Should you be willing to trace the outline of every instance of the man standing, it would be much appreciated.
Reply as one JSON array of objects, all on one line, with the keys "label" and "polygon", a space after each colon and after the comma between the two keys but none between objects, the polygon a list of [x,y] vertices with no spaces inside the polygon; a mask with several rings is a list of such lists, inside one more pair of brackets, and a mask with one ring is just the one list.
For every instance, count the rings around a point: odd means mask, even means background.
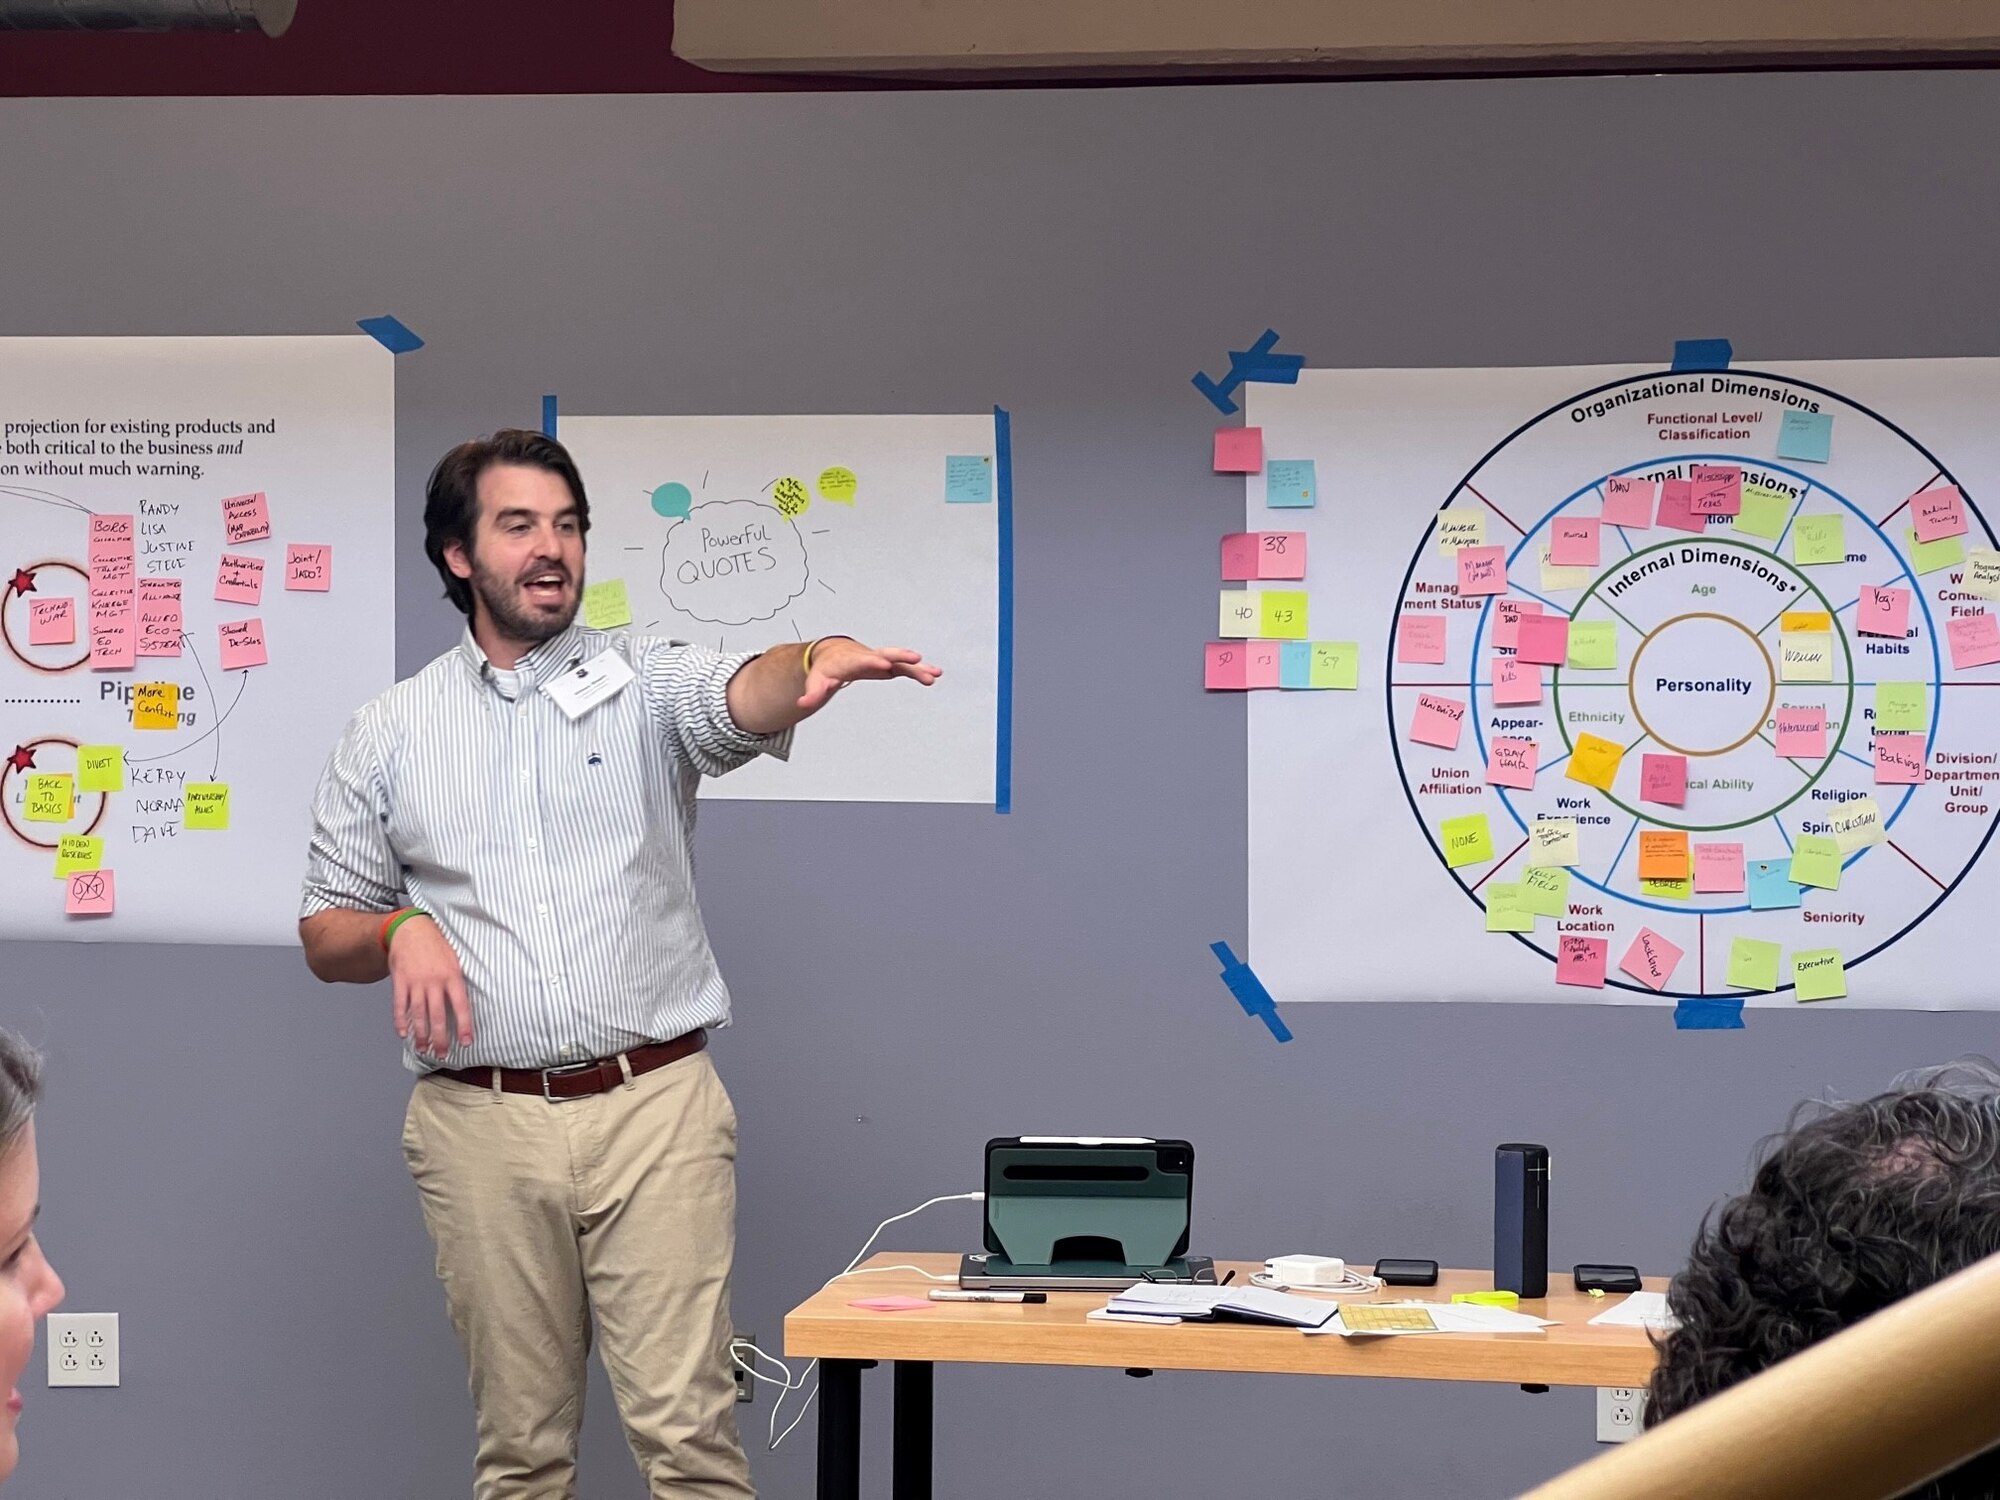
[{"label": "man standing", "polygon": [[928,686],[940,672],[914,652],[832,637],[750,656],[577,627],[589,513],[583,485],[567,452],[551,438],[518,429],[460,445],[440,460],[427,485],[426,551],[469,625],[461,643],[354,715],[319,786],[300,927],[309,967],[323,981],[392,982],[395,1026],[418,1073],[403,1133],[453,1322],[467,1353],[478,1430],[475,1500],[568,1500],[572,1495],[593,1313],[629,1443],[655,1497],[752,1495],[735,1423],[728,1353],[736,1116],[704,1049],[707,1028],[728,1023],[729,1005],[694,895],[691,852],[697,783],[764,754],[787,756],[791,729],[851,682],[906,677]]}]

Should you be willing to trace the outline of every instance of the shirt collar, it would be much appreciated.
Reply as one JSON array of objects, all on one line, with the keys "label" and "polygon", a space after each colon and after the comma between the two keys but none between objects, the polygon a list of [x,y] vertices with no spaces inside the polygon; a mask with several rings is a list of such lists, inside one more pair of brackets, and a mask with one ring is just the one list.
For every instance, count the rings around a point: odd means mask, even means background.
[{"label": "shirt collar", "polygon": [[[518,660],[513,670],[523,682],[532,687],[538,687],[557,673],[579,662],[587,645],[583,628],[574,622],[560,634],[536,645]],[[460,646],[461,655],[474,675],[483,681],[491,681],[497,672],[476,640],[468,623],[462,635]]]}]

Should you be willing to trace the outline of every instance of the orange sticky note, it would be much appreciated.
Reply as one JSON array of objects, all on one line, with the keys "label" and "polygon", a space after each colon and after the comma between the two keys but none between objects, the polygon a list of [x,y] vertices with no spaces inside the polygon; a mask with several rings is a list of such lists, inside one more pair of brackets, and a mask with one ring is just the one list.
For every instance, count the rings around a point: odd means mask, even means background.
[{"label": "orange sticky note", "polygon": [[1690,871],[1690,851],[1688,833],[1680,830],[1642,830],[1639,834],[1638,874],[1640,878],[1677,881],[1689,879]]}]

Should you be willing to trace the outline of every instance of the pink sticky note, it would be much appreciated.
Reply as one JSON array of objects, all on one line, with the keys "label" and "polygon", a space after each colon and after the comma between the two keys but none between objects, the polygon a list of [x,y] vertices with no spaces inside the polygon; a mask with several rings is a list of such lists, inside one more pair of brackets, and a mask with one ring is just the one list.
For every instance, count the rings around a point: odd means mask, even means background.
[{"label": "pink sticky note", "polygon": [[135,542],[136,532],[135,516],[127,514],[95,514],[91,516],[88,533],[88,544],[93,552],[101,546],[122,544],[122,550],[130,552]]},{"label": "pink sticky note", "polygon": [[1746,889],[1746,872],[1744,846],[1740,843],[1716,843],[1712,844],[1695,844],[1692,851],[1694,860],[1694,890],[1698,893],[1724,893],[1741,892]]},{"label": "pink sticky note", "polygon": [[130,542],[108,544],[101,549],[93,545],[89,556],[88,575],[90,585],[94,587],[109,587],[128,586],[134,581],[136,574],[135,556]]},{"label": "pink sticky note", "polygon": [[262,491],[247,495],[227,498],[221,501],[226,542],[232,545],[253,540],[266,539],[272,534],[266,496]]},{"label": "pink sticky note", "polygon": [[1566,659],[1569,622],[1565,616],[1551,614],[1523,616],[1519,623],[1517,637],[1517,657],[1521,662],[1561,666]]},{"label": "pink sticky note", "polygon": [[1926,780],[1924,735],[1914,733],[1878,733],[1874,737],[1875,767],[1874,781],[1879,784],[1904,785],[1921,785]]},{"label": "pink sticky note", "polygon": [[138,582],[137,627],[137,655],[148,657],[179,657],[182,653],[182,624],[181,579],[145,578]]},{"label": "pink sticky note", "polygon": [[1598,566],[1600,561],[1600,521],[1596,518],[1569,518],[1556,521],[1552,527],[1550,561],[1552,566]]},{"label": "pink sticky note", "polygon": [[1418,698],[1411,729],[1411,737],[1417,742],[1447,749],[1455,749],[1458,745],[1466,711],[1466,703],[1422,693]]},{"label": "pink sticky note", "polygon": [[1306,535],[1300,532],[1261,532],[1252,534],[1257,540],[1254,577],[1265,580],[1303,580],[1306,575]]},{"label": "pink sticky note", "polygon": [[1543,614],[1543,605],[1534,602],[1502,598],[1494,601],[1494,627],[1493,642],[1495,646],[1513,649],[1518,648],[1518,626],[1523,617]]},{"label": "pink sticky note", "polygon": [[1609,943],[1605,940],[1563,934],[1559,939],[1556,979],[1559,984],[1598,988],[1605,986]]},{"label": "pink sticky note", "polygon": [[1603,488],[1604,499],[1600,518],[1603,524],[1635,529],[1649,528],[1652,523],[1657,485],[1656,481],[1630,476],[1611,476],[1605,480]]},{"label": "pink sticky note", "polygon": [[1968,525],[1960,493],[1956,486],[1944,485],[1918,494],[1910,500],[1910,509],[1914,528],[1920,541],[1929,542],[1966,534]]},{"label": "pink sticky note", "polygon": [[1908,617],[1912,599],[1910,591],[1899,588],[1886,588],[1869,585],[1862,588],[1856,612],[1856,626],[1861,633],[1902,638],[1908,632]]},{"label": "pink sticky note", "polygon": [[74,644],[76,637],[76,600],[71,596],[51,597],[36,596],[29,600],[29,645],[53,645]]},{"label": "pink sticky note", "polygon": [[1641,779],[1641,799],[1666,805],[1679,806],[1685,804],[1687,785],[1687,758],[1682,755],[1648,753],[1642,756]]},{"label": "pink sticky note", "polygon": [[1689,480],[1667,479],[1661,482],[1656,523],[1663,527],[1698,533],[1706,530],[1706,518],[1693,513],[1691,509],[1692,484]]},{"label": "pink sticky note", "polygon": [[136,662],[136,592],[131,584],[113,588],[92,588],[89,596],[90,666],[91,670],[115,670],[133,667]]},{"label": "pink sticky note", "polygon": [[1240,691],[1247,688],[1247,657],[1243,641],[1209,642],[1205,645],[1204,687],[1209,690]]},{"label": "pink sticky note", "polygon": [[264,633],[261,619],[252,618],[219,625],[220,661],[223,670],[235,670],[264,665],[267,661]]},{"label": "pink sticky note", "polygon": [[1539,748],[1535,741],[1512,738],[1496,738],[1491,743],[1488,757],[1486,779],[1489,784],[1523,790],[1533,790]]},{"label": "pink sticky note", "polygon": [[849,1306],[866,1310],[889,1312],[920,1310],[935,1306],[926,1299],[903,1295],[888,1295],[856,1299],[849,1302]]},{"label": "pink sticky note", "polygon": [[1250,689],[1280,688],[1282,672],[1282,647],[1278,641],[1247,640],[1243,643],[1246,657],[1246,687]]},{"label": "pink sticky note", "polygon": [[1460,548],[1457,554],[1458,570],[1458,593],[1471,596],[1503,594],[1507,588],[1505,548],[1499,546]]},{"label": "pink sticky note", "polygon": [[1540,666],[1526,661],[1518,656],[1506,657],[1496,655],[1491,660],[1491,678],[1495,703],[1499,705],[1533,704],[1542,702],[1543,682]]},{"label": "pink sticky note", "polygon": [[1950,620],[1946,626],[1953,666],[1960,669],[1991,664],[2000,660],[2000,622],[1992,615],[1980,613]]},{"label": "pink sticky note", "polygon": [[1655,991],[1664,989],[1680,959],[1684,956],[1684,950],[1650,929],[1643,927],[1621,960],[1620,969]]},{"label": "pink sticky note", "polygon": [[222,602],[260,604],[264,565],[262,558],[225,553],[221,556],[213,598]]},{"label": "pink sticky note", "polygon": [[71,916],[89,916],[110,915],[115,912],[115,875],[110,869],[71,872],[67,880],[65,912]]},{"label": "pink sticky note", "polygon": [[1225,535],[1221,541],[1221,581],[1237,582],[1254,580],[1257,576],[1257,533],[1246,532]]},{"label": "pink sticky note", "polygon": [[1736,515],[1741,511],[1741,470],[1732,466],[1692,465],[1690,473],[1689,509],[1691,516]]},{"label": "pink sticky note", "polygon": [[[331,590],[331,544],[313,544],[289,543],[287,549],[285,584],[286,590],[326,592]],[[1265,573],[1264,577],[1304,578],[1304,534],[1286,534],[1298,536],[1297,549],[1299,571],[1295,573]]]},{"label": "pink sticky note", "polygon": [[1778,712],[1778,753],[1788,760],[1818,760],[1826,756],[1826,710],[1822,708],[1780,708]]},{"label": "pink sticky note", "polygon": [[1214,437],[1214,471],[1221,473],[1258,473],[1263,467],[1262,427],[1218,427]]},{"label": "pink sticky note", "polygon": [[1447,621],[1441,616],[1431,616],[1405,613],[1398,616],[1397,631],[1397,662],[1414,664],[1442,664],[1446,661],[1447,641]]}]

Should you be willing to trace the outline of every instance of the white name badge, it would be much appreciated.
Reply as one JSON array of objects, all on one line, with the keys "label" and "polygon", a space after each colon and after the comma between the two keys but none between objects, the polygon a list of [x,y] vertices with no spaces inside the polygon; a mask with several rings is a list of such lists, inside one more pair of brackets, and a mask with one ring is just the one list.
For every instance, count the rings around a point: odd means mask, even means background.
[{"label": "white name badge", "polygon": [[624,658],[608,648],[589,661],[569,669],[544,684],[543,689],[572,722],[618,693],[635,678],[635,674]]}]

